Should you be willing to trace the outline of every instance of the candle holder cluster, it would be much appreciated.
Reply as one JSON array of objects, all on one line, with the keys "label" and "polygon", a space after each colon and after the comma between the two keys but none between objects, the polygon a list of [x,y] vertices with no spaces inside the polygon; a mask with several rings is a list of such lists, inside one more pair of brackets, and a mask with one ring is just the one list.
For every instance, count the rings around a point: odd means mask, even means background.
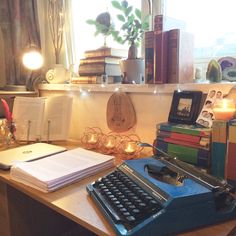
[{"label": "candle holder cluster", "polygon": [[103,133],[101,129],[97,127],[87,127],[85,130],[83,135],[81,139],[81,143],[85,149],[93,149],[104,154],[113,154],[118,158],[125,160],[129,159],[138,158],[141,151],[142,151],[143,147],[138,146],[137,143],[140,142],[140,138],[135,134],[120,134],[112,132],[106,133],[108,134]]}]

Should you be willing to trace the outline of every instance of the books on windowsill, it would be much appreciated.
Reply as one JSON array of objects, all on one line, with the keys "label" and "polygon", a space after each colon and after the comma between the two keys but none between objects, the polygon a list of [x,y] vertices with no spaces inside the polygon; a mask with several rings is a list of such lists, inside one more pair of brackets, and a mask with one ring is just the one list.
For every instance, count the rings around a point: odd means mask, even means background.
[{"label": "books on windowsill", "polygon": [[122,58],[126,58],[128,54],[128,51],[124,49],[120,49],[108,47],[102,47],[97,49],[91,50],[86,50],[84,54],[85,58],[103,57],[113,57]]},{"label": "books on windowsill", "polygon": [[103,170],[110,168],[114,166],[114,157],[112,156],[102,154],[80,148],[75,149],[71,150],[34,161],[30,162],[25,162],[17,163],[11,168],[10,173],[11,178],[16,181],[44,192],[49,192],[54,191],[65,186],[89,176],[93,175]]},{"label": "books on windowsill", "polygon": [[184,23],[176,19],[169,18],[162,15],[156,15],[154,22],[154,30],[152,31],[145,32],[145,82],[149,84],[172,83],[192,83],[194,74],[193,59],[194,39],[192,34],[183,30],[186,28]]},{"label": "books on windowsill", "polygon": [[86,64],[80,64],[79,67],[79,75],[82,76],[102,75],[113,76],[119,76],[121,75],[121,71],[120,66],[119,64],[98,63],[88,63]]},{"label": "books on windowsill", "polygon": [[[103,47],[93,50],[89,50],[85,51],[84,56],[84,58],[80,59],[80,63],[78,72],[80,77],[76,82],[77,83],[85,83],[82,81],[85,81],[86,83],[101,83],[99,78],[97,77],[102,76],[115,77],[120,77],[119,81],[117,81],[117,78],[114,78],[114,83],[119,82],[121,82],[121,74],[120,63],[119,63],[121,59],[127,57],[128,53],[127,50],[107,47]],[[86,82],[86,78],[84,77],[92,77],[90,76],[96,77],[98,78],[93,78],[92,81],[90,80]],[[106,83],[113,83],[110,78]]]},{"label": "books on windowsill", "polygon": [[106,84],[121,83],[121,76],[107,76],[103,75],[99,76],[94,75],[92,76],[81,76],[72,78],[71,81],[72,84]]}]

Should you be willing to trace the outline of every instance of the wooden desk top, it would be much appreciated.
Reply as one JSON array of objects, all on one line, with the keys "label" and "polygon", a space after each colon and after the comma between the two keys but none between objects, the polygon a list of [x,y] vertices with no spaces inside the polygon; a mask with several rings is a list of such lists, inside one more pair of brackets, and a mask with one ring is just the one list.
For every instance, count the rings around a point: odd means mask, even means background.
[{"label": "wooden desk top", "polygon": [[[105,171],[98,174],[77,182],[56,191],[51,193],[44,193],[16,182],[10,179],[9,171],[0,171],[0,181],[5,182],[36,200],[40,202],[70,219],[82,226],[90,230],[99,235],[110,236],[116,235],[113,229],[95,204],[89,196],[86,190],[86,185],[109,172],[112,169]],[[234,220],[228,221],[217,225],[206,227],[189,232],[179,234],[179,236],[204,236],[208,235],[221,236],[225,236],[233,229],[236,224],[236,219]],[[170,225],[171,228],[171,222]]]}]

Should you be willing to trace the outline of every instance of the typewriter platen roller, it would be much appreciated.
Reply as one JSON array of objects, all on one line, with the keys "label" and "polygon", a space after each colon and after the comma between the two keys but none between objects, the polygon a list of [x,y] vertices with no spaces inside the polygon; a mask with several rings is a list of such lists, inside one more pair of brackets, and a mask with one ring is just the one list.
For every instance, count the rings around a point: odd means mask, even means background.
[{"label": "typewriter platen roller", "polygon": [[91,196],[106,216],[116,231],[117,235],[168,235],[215,223],[236,217],[236,200],[232,192],[234,191],[228,184],[200,171],[196,168],[181,161],[166,157],[155,158],[152,157],[134,160],[129,160],[123,163],[112,172],[87,186],[87,190]]}]

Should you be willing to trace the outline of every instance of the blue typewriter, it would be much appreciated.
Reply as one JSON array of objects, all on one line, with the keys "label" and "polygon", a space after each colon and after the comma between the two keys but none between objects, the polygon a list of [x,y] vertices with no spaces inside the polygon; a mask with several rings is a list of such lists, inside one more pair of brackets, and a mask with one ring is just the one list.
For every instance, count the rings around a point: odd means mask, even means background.
[{"label": "blue typewriter", "polygon": [[142,236],[149,235],[160,235],[172,235],[180,232],[215,223],[236,217],[236,197],[233,195],[234,189],[224,181],[221,181],[201,171],[196,168],[177,159],[167,156],[152,157],[126,161],[119,166],[112,172],[87,186],[88,192],[106,216],[115,230],[117,235],[138,235]]}]

